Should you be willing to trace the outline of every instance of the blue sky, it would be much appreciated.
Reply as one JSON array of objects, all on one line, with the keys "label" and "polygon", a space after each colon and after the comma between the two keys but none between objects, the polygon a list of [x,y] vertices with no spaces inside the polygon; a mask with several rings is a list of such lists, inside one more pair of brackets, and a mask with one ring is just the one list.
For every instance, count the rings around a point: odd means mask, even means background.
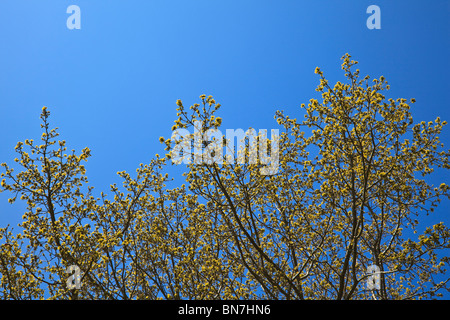
[{"label": "blue sky", "polygon": [[[15,144],[28,138],[38,140],[41,134],[39,114],[44,104],[51,112],[51,124],[60,128],[61,139],[67,140],[68,148],[79,151],[87,145],[93,153],[86,167],[89,180],[97,192],[108,191],[111,183],[122,181],[115,172],[124,170],[131,172],[157,154],[164,154],[163,146],[157,141],[160,136],[169,137],[175,118],[176,99],[180,99],[188,106],[199,101],[199,94],[212,95],[222,106],[220,113],[224,128],[277,128],[274,116],[276,110],[283,110],[292,117],[303,118],[299,105],[319,96],[315,91],[319,78],[313,71],[318,65],[331,83],[344,80],[340,57],[348,51],[357,62],[362,75],[385,76],[391,87],[388,97],[416,98],[417,102],[412,109],[415,122],[434,120],[438,116],[450,122],[450,114],[446,95],[450,90],[448,78],[449,70],[450,1],[384,1],[380,0],[322,1],[235,1],[193,0],[189,1],[147,0],[116,1],[2,0],[0,4],[0,107],[1,113],[0,162],[13,163]],[[0,225],[17,224],[25,207],[18,202],[12,206],[7,203],[8,194],[0,194]],[[374,4],[381,8],[381,30],[370,30],[366,27],[367,7]],[[66,25],[68,5],[77,4],[81,10],[81,30],[69,30]],[[429,222],[443,221],[450,225],[447,207],[450,201],[444,201]],[[450,147],[450,127],[441,135],[446,148]],[[449,183],[449,174],[445,172],[434,181]]]}]

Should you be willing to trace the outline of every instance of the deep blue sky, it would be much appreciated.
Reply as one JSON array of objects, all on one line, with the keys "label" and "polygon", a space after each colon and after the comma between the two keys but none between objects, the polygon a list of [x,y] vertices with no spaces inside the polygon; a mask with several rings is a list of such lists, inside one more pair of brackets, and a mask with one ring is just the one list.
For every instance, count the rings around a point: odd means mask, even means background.
[{"label": "deep blue sky", "polygon": [[[282,109],[292,117],[303,118],[299,105],[319,96],[315,91],[319,77],[313,73],[318,65],[332,83],[344,80],[340,57],[347,52],[360,62],[361,75],[385,76],[392,87],[388,97],[416,98],[417,102],[412,111],[416,122],[433,120],[438,116],[450,122],[449,102],[449,61],[450,1],[384,1],[380,0],[328,1],[216,1],[212,0],[170,1],[166,0],[50,1],[0,0],[0,107],[1,113],[0,162],[13,163],[15,144],[28,138],[38,140],[41,134],[39,114],[44,104],[52,112],[51,124],[60,128],[61,138],[78,151],[87,146],[93,151],[86,168],[90,183],[97,192],[108,191],[110,183],[121,182],[115,172],[123,170],[133,173],[139,163],[148,161],[155,153],[164,154],[163,147],[158,141],[159,136],[169,137],[175,115],[175,100],[180,99],[188,106],[199,101],[198,96],[203,93],[212,95],[222,106],[223,128],[278,128],[273,118],[275,110]],[[7,203],[8,194],[0,194],[0,225],[17,224],[25,206],[17,202],[12,206]],[[366,27],[367,7],[373,3],[381,8],[381,30],[371,30]],[[73,3],[81,7],[81,30],[68,30],[66,8]],[[445,201],[432,220],[450,222],[447,208],[450,201]],[[441,136],[446,147],[450,148],[450,126]],[[450,182],[446,171],[435,182]]]}]

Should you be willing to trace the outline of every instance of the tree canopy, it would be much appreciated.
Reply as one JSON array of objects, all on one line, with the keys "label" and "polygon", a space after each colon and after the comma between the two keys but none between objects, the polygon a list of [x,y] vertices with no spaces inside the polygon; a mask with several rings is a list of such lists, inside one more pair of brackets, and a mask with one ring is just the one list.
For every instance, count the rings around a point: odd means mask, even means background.
[{"label": "tree canopy", "polygon": [[[276,139],[278,158],[276,171],[261,173],[266,164],[260,161],[225,161],[226,156],[206,143],[196,147],[192,134],[192,152],[184,155],[193,159],[203,159],[196,151],[214,150],[220,161],[210,162],[192,161],[185,165],[183,185],[168,174],[179,140],[159,138],[168,153],[163,157],[157,155],[147,164],[140,164],[134,174],[118,172],[123,181],[122,186],[112,185],[108,193],[96,194],[87,179],[84,163],[91,156],[89,148],[68,152],[65,142],[49,124],[50,111],[44,106],[41,115],[43,133],[39,142],[27,140],[16,145],[18,173],[6,163],[2,163],[1,190],[11,192],[10,203],[20,199],[28,204],[18,231],[8,226],[0,228],[0,298],[5,299],[373,299],[430,299],[449,291],[448,256],[450,230],[442,223],[424,227],[421,217],[432,212],[444,198],[450,198],[448,184],[432,185],[427,178],[434,170],[448,170],[450,150],[446,150],[438,137],[446,123],[438,117],[434,121],[414,123],[410,108],[414,100],[385,98],[384,92],[390,88],[384,76],[371,80],[369,76],[361,77],[350,55],[341,57],[346,80],[331,86],[320,69],[315,69],[321,81],[316,90],[321,94],[321,101],[314,99],[300,106],[301,121],[278,110],[274,116],[281,132]],[[221,107],[211,96],[201,95],[198,102],[186,109],[182,101],[177,101],[177,118],[171,130],[184,129],[204,133],[223,127],[222,118],[216,116]],[[68,269],[73,264],[81,269],[81,288],[67,286]],[[379,288],[372,290],[367,289],[368,268],[374,265],[379,268]],[[257,137],[258,147],[269,150],[276,140],[265,141]],[[240,152],[250,159],[252,147],[249,142]],[[235,145],[224,139],[225,148]]]}]

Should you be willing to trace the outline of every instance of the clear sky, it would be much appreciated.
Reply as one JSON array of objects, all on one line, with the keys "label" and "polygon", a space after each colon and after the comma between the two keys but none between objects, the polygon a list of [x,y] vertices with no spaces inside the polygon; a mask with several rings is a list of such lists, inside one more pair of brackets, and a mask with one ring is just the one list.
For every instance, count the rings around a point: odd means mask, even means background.
[{"label": "clear sky", "polygon": [[[109,184],[122,181],[115,172],[125,170],[133,173],[141,162],[146,162],[157,153],[164,154],[163,146],[158,141],[159,136],[170,137],[170,130],[176,117],[176,100],[180,99],[188,106],[199,101],[199,94],[212,95],[222,106],[219,116],[223,118],[223,128],[278,128],[273,116],[276,110],[284,110],[290,117],[300,119],[304,116],[299,105],[319,96],[315,91],[319,78],[313,71],[318,65],[331,83],[346,80],[340,67],[342,55],[348,51],[357,62],[362,75],[385,76],[391,87],[387,97],[416,98],[412,111],[415,122],[434,120],[438,116],[450,122],[449,101],[449,61],[450,1],[350,0],[271,1],[161,0],[69,0],[0,0],[0,106],[1,116],[0,161],[13,165],[15,144],[28,138],[38,140],[41,134],[39,114],[44,104],[51,112],[51,125],[60,128],[60,138],[67,141],[68,149],[90,147],[92,155],[86,167],[89,180],[96,192],[109,191]],[[8,193],[0,195],[0,225],[17,224],[26,206],[18,201],[13,206],[7,203]],[[368,6],[374,4],[381,8],[381,29],[369,30],[366,25]],[[66,21],[70,15],[66,11],[69,5],[78,5],[81,10],[81,29],[68,30]],[[429,218],[430,223],[443,221],[450,225],[448,210],[449,201],[444,201],[433,217]],[[446,127],[441,140],[450,149],[450,127]],[[444,172],[434,181],[450,183],[448,173]]]}]

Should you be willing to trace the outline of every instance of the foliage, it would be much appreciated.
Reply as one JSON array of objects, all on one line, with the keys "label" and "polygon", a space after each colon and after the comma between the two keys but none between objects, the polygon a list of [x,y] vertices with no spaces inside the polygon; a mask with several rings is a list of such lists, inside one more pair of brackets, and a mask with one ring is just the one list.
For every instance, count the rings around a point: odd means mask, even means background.
[{"label": "foliage", "polygon": [[[169,189],[171,179],[167,173],[171,152],[161,159],[158,155],[148,164],[140,164],[134,177],[127,172],[117,172],[123,179],[123,186],[112,185],[109,196],[102,192],[96,199],[88,183],[84,163],[91,155],[87,147],[78,156],[73,149],[68,155],[65,141],[57,141],[58,133],[48,125],[50,113],[44,106],[41,114],[43,133],[40,146],[30,140],[18,143],[15,149],[20,157],[14,160],[24,169],[19,173],[3,162],[1,190],[12,192],[11,204],[19,197],[27,203],[27,210],[22,217],[21,232],[13,231],[9,226],[0,229],[0,297],[4,299],[363,299],[428,299],[448,290],[448,257],[444,255],[449,246],[450,231],[442,222],[427,228],[423,234],[414,236],[422,227],[419,216],[432,212],[444,197],[450,197],[448,186],[444,182],[436,188],[424,179],[436,169],[449,169],[449,151],[444,150],[438,136],[446,123],[438,118],[433,122],[414,124],[407,99],[386,99],[382,92],[390,88],[383,76],[369,83],[369,75],[363,78],[351,68],[356,64],[347,53],[342,59],[347,83],[337,82],[332,88],[319,68],[320,83],[317,90],[322,96],[322,102],[312,98],[307,106],[302,105],[306,118],[300,122],[277,110],[275,118],[283,130],[279,138],[279,171],[271,175],[260,175],[261,163],[188,164],[184,173],[186,183]],[[201,102],[186,109],[179,99],[174,129],[181,128],[192,129],[196,120],[202,122],[204,131],[222,126],[222,119],[214,115],[221,107],[211,96],[201,95]],[[380,290],[366,290],[367,268],[375,263],[382,270]],[[78,265],[82,271],[81,289],[70,289],[66,286],[68,265]],[[173,150],[175,141],[161,137],[167,151]]]}]

